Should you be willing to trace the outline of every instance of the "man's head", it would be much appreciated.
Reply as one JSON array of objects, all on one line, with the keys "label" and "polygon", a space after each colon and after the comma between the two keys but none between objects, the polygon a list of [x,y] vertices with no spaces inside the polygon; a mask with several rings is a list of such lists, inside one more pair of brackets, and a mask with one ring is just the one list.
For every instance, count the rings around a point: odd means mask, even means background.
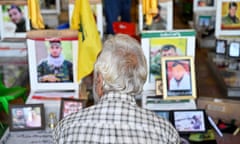
[{"label": "man's head", "polygon": [[60,40],[51,40],[50,42],[50,46],[49,50],[52,57],[56,58],[60,56],[62,49]]},{"label": "man's head", "polygon": [[17,109],[15,110],[16,118],[20,118],[19,119],[24,117],[24,113],[22,109]]},{"label": "man's head", "polygon": [[229,15],[232,17],[236,16],[237,8],[237,3],[235,2],[230,2],[229,5]]},{"label": "man's head", "polygon": [[14,5],[10,5],[12,6],[8,9],[8,14],[12,22],[16,24],[20,23],[23,17],[23,15],[22,11],[19,6]]},{"label": "man's head", "polygon": [[147,76],[147,69],[146,60],[143,52],[138,41],[127,35],[122,34],[118,34],[104,42],[103,49],[96,62],[94,72],[94,92],[100,97],[103,93],[107,93],[111,91],[115,91],[120,92],[124,94],[135,95],[141,93],[143,88],[143,84],[145,83]]},{"label": "man's head", "polygon": [[184,69],[184,64],[180,61],[174,61],[174,63],[172,65],[172,73],[173,77],[177,80],[181,80],[183,76],[186,72],[185,67]]},{"label": "man's head", "polygon": [[161,56],[177,56],[178,55],[176,51],[176,47],[174,45],[168,44],[170,45],[164,45],[161,50]]}]

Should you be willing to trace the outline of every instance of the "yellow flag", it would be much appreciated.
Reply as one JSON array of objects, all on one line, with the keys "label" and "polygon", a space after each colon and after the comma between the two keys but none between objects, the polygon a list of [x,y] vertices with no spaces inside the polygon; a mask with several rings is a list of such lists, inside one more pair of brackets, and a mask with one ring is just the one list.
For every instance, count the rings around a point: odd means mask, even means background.
[{"label": "yellow flag", "polygon": [[144,16],[145,14],[146,19],[146,23],[147,25],[151,25],[152,24],[152,20],[155,15],[157,14],[158,10],[157,8],[158,2],[157,0],[142,0],[142,9]]},{"label": "yellow flag", "polygon": [[71,20],[70,28],[79,31],[78,39],[79,39],[78,60],[78,69],[77,67],[78,73],[77,71],[78,77],[78,81],[79,81],[93,71],[95,61],[96,61],[98,55],[102,48],[101,43],[100,35],[98,31],[97,27],[89,1],[90,0],[75,0],[75,3]]},{"label": "yellow flag", "polygon": [[28,0],[28,15],[31,22],[32,27],[35,29],[43,29],[45,28],[44,23],[40,10],[39,0]]}]

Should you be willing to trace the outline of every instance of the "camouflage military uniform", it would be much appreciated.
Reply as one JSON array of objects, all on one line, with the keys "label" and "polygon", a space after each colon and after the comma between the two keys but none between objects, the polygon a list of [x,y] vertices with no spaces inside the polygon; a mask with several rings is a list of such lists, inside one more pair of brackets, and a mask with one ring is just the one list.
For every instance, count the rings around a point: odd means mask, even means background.
[{"label": "camouflage military uniform", "polygon": [[55,76],[61,81],[58,82],[72,82],[73,80],[73,76],[72,63],[66,60],[65,59],[63,63],[60,67],[56,67],[52,65],[48,65],[47,60],[43,61],[40,65],[39,63],[37,71],[38,73],[38,81],[42,81],[41,80],[44,75],[51,75],[51,74]]},{"label": "camouflage military uniform", "polygon": [[231,24],[238,24],[240,22],[239,18],[235,17],[232,18],[228,15],[222,18],[222,24],[226,25]]}]

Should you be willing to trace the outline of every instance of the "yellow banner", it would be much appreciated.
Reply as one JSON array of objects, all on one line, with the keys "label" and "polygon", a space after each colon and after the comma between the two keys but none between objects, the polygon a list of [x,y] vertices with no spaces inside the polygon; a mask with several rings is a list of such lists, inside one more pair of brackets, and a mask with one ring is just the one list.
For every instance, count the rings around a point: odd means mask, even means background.
[{"label": "yellow banner", "polygon": [[78,81],[79,81],[86,76],[90,74],[93,70],[96,59],[98,55],[102,48],[100,35],[98,31],[96,23],[90,5],[89,0],[76,0],[75,3],[73,12],[71,20],[70,28],[79,31],[79,39],[78,60],[78,69],[77,67]]}]

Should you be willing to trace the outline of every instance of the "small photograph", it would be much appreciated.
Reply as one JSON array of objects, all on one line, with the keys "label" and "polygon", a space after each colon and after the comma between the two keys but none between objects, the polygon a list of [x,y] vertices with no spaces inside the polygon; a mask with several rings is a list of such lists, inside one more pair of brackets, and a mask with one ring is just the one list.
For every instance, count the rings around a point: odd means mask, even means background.
[{"label": "small photograph", "polygon": [[240,29],[240,0],[221,0],[217,2],[216,17],[216,22],[215,29],[216,27],[215,36],[218,37],[222,35],[229,36],[234,36],[239,35]]},{"label": "small photograph", "polygon": [[73,67],[72,58],[73,60],[72,51],[72,46],[70,41],[63,41],[60,39],[56,39],[55,38],[51,39],[42,41],[35,41],[36,51],[37,71],[38,82],[41,83],[58,83],[73,82]]},{"label": "small photograph", "polygon": [[216,40],[216,53],[219,54],[226,54],[227,46],[227,40]]},{"label": "small photograph", "polygon": [[173,16],[173,10],[172,12],[173,7],[173,3],[171,0],[167,0],[161,1],[163,0],[159,0],[157,1],[159,2],[151,3],[152,5],[148,7],[145,1],[142,1],[139,10],[139,27],[140,31],[145,30],[143,31],[148,31],[165,30],[172,30],[173,20],[172,22]]},{"label": "small photograph", "polygon": [[163,98],[166,99],[194,99],[196,96],[195,77],[195,72],[193,62],[193,57],[190,57],[184,56],[182,57],[163,57],[162,60],[163,68],[162,66],[163,84]]},{"label": "small photograph", "polygon": [[170,91],[181,90],[190,90],[191,88],[191,82],[190,69],[190,65],[189,61],[185,60],[176,60],[172,61],[167,61],[167,65],[168,83],[168,88]]},{"label": "small photograph", "polygon": [[45,127],[45,120],[43,104],[26,104],[24,105],[10,105],[10,122],[11,122],[10,126],[10,130],[14,131],[27,130],[31,130],[44,129]]},{"label": "small photograph", "polygon": [[222,30],[233,29],[240,29],[240,8],[239,10],[240,5],[240,1],[232,1],[230,2],[222,2],[222,11],[221,15],[222,17],[221,22]]},{"label": "small photograph", "polygon": [[240,58],[240,42],[230,42],[229,46],[229,50],[228,53],[229,57],[231,57]]},{"label": "small photograph", "polygon": [[215,16],[213,15],[200,15],[198,18],[198,30],[200,33],[202,38],[209,37],[209,36],[213,36],[215,32],[215,21],[216,23]]},{"label": "small photograph", "polygon": [[159,4],[157,6],[157,13],[155,15],[154,17],[153,15],[152,22],[153,23],[149,24],[148,23],[147,15],[145,15],[144,20],[145,21],[144,24],[144,30],[164,30],[166,29],[167,21],[167,7],[164,7]]},{"label": "small photograph", "polygon": [[0,8],[1,22],[0,20],[1,26],[1,34],[2,38],[11,37],[23,37],[26,35],[26,31],[30,30],[30,25],[28,19],[28,17],[27,6],[23,4],[18,4],[18,2],[14,2],[13,4],[4,4],[4,2],[1,2],[0,4]]},{"label": "small photograph", "polygon": [[77,99],[66,98],[62,98],[61,101],[60,119],[64,118],[65,117],[70,114],[77,112],[85,107],[85,101]]},{"label": "small photograph", "polygon": [[179,133],[184,133],[201,132],[205,132],[206,130],[206,124],[205,120],[206,120],[205,114],[203,110],[185,110],[181,111],[182,110],[178,111],[173,111],[173,123],[175,127]]}]

